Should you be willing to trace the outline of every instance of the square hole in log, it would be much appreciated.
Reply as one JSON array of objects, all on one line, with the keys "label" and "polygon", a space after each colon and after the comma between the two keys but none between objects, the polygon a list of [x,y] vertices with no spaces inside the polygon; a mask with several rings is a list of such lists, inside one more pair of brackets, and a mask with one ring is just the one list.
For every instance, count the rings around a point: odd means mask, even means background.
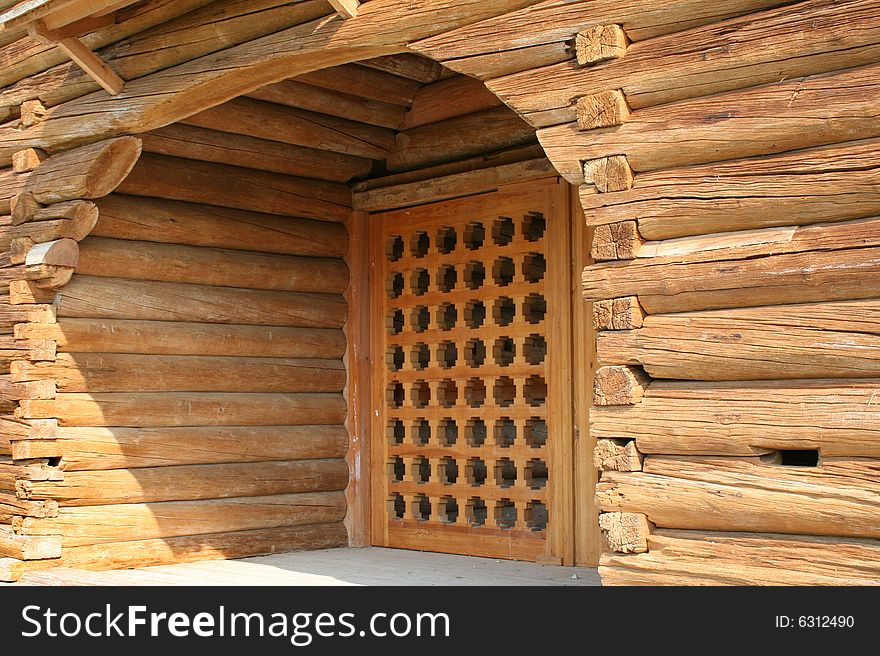
[{"label": "square hole in log", "polygon": [[437,282],[438,290],[443,293],[448,293],[456,288],[458,277],[457,271],[454,265],[443,265],[439,268]]},{"label": "square hole in log", "polygon": [[430,312],[428,307],[424,306],[415,306],[411,311],[411,325],[414,332],[420,333],[428,330],[430,323]]},{"label": "square hole in log", "polygon": [[411,352],[411,362],[414,369],[421,370],[426,369],[430,364],[430,351],[428,345],[424,343],[417,343],[413,345]]},{"label": "square hole in log", "polygon": [[444,341],[439,344],[437,348],[437,360],[440,367],[444,369],[450,369],[456,366],[458,358],[458,350],[455,342],[451,341]]}]

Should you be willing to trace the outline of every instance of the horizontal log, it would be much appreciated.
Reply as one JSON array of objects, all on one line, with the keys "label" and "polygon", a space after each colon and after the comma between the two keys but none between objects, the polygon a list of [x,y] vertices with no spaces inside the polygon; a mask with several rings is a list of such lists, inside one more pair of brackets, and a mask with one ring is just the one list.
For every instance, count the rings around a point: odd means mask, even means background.
[{"label": "horizontal log", "polygon": [[22,500],[14,493],[7,491],[0,490],[0,524],[9,524],[12,517],[30,517],[41,518],[54,517],[58,515],[58,504],[54,501],[40,501]]},{"label": "horizontal log", "polygon": [[627,332],[600,332],[597,342],[598,365],[622,364],[641,365],[652,378],[695,380],[771,380],[775,379],[880,377],[880,346],[877,342],[880,326],[876,318],[880,309],[879,301],[846,301],[834,303],[810,304],[648,316],[640,329]]},{"label": "horizontal log", "polygon": [[339,522],[249,530],[192,536],[182,536],[122,542],[104,543],[92,546],[65,546],[58,566],[82,569],[118,569],[135,566],[145,567],[204,560],[214,560],[249,557],[294,551],[327,549],[347,545],[347,534],[344,524]]},{"label": "horizontal log", "polygon": [[327,328],[339,328],[345,323],[347,312],[343,296],[336,295],[238,289],[212,286],[102,278],[87,276],[75,276],[71,282],[60,290],[57,300],[58,317],[153,320]]},{"label": "horizontal log", "polygon": [[168,502],[65,508],[57,517],[44,519],[26,518],[14,523],[15,532],[25,535],[63,535],[63,545],[65,552],[68,547],[124,541],[136,535],[140,540],[252,530],[257,529],[318,524],[340,521],[345,513],[345,500],[342,492],[321,492],[271,496],[214,500]]},{"label": "horizontal log", "polygon": [[341,359],[345,351],[345,337],[340,329],[327,329],[247,326],[178,322],[63,318],[60,323],[30,323],[15,326],[15,333],[18,339],[52,340],[56,342],[58,352],[87,353],[113,353],[255,357],[260,358],[296,358]]},{"label": "horizontal log", "polygon": [[400,54],[381,56],[359,61],[359,65],[400,76],[427,85],[437,81],[444,73],[443,67],[437,62],[412,53],[400,53]]},{"label": "horizontal log", "polygon": [[9,304],[9,297],[4,295],[0,295],[0,334],[8,334],[12,332],[12,327],[16,324],[22,323],[43,324],[54,323],[55,319],[54,306],[48,305],[14,306]]},{"label": "horizontal log", "polygon": [[25,499],[58,501],[60,507],[71,507],[169,501],[202,500],[236,497],[255,497],[281,494],[336,491],[344,489],[348,481],[348,469],[343,459],[299,460],[297,461],[192,465],[150,468],[68,472],[62,482],[19,481],[16,485],[16,492]]},{"label": "horizontal log", "polygon": [[774,534],[661,530],[648,537],[648,553],[635,556],[607,554],[602,557],[599,570],[604,585],[876,585],[880,582],[880,544],[875,540],[833,537],[793,536]]},{"label": "horizontal log", "polygon": [[880,295],[880,290],[872,288],[873,273],[880,264],[880,251],[876,228],[880,223],[878,219],[861,219],[855,221],[782,229],[768,229],[751,234],[739,233],[718,237],[707,250],[703,238],[691,238],[693,243],[674,242],[666,249],[654,245],[659,253],[680,251],[679,254],[587,266],[583,273],[584,295],[589,301],[636,295],[646,311],[652,314],[730,307],[742,307],[791,303],[866,298]]},{"label": "horizontal log", "polygon": [[[291,3],[280,0],[256,0],[245,4],[235,0],[222,0],[214,2],[183,0],[178,11],[165,9],[165,21],[140,21],[140,27],[125,29],[134,21],[122,19],[121,24],[111,23],[110,28],[83,36],[83,40],[125,80],[132,80],[204,55],[327,15],[329,9],[319,0]],[[15,78],[3,95],[9,107],[29,98],[40,98],[50,107],[99,90],[99,86],[85,71],[62,57],[53,61],[52,67],[38,73]],[[150,4],[165,5],[165,1]],[[102,39],[93,38],[103,33]]]},{"label": "horizontal log", "polygon": [[[870,0],[810,0],[793,5],[747,15],[639,42],[628,48],[624,57],[585,70],[569,62],[489,81],[489,88],[533,125],[540,127],[577,120],[571,99],[601,92],[607,89],[621,89],[630,107],[637,109],[793,78],[874,63],[880,55],[880,9]],[[857,33],[850,29],[850,19],[862,26]]]},{"label": "horizontal log", "polygon": [[568,41],[553,41],[549,43],[523,47],[510,51],[492,52],[459,59],[446,60],[442,63],[450,70],[485,81],[523,71],[564,62],[572,59],[572,50]]},{"label": "horizontal log", "polygon": [[28,253],[34,245],[63,239],[82,240],[96,224],[98,217],[97,211],[82,214],[72,219],[64,218],[28,222],[20,225],[7,226],[0,218],[0,248],[11,252],[11,260],[15,263],[23,263]]},{"label": "horizontal log", "polygon": [[267,213],[330,221],[344,221],[351,212],[351,193],[347,186],[338,183],[302,178],[208,162],[200,162],[148,153],[143,156],[127,178],[118,188],[121,193],[214,205]]},{"label": "horizontal log", "polygon": [[139,427],[277,425],[340,424],[344,421],[346,412],[342,396],[337,394],[299,393],[292,394],[202,393],[107,393],[97,394],[70,393],[58,395],[54,400],[22,400],[15,414],[21,418],[30,419],[58,418],[60,426],[120,426]]},{"label": "horizontal log", "polygon": [[16,361],[11,364],[12,383],[52,380],[60,392],[165,392],[169,391],[220,392],[341,392],[345,385],[345,369],[341,361],[335,360],[157,355],[60,353],[54,362],[40,362]]},{"label": "horizontal log", "polygon": [[324,425],[299,426],[162,427],[154,428],[130,428],[58,427],[53,439],[17,440],[12,448],[17,458],[25,459],[43,457],[61,458],[60,467],[65,471],[132,469],[136,468],[238,462],[252,462],[325,458],[343,458],[348,448],[348,434],[342,426]]},{"label": "horizontal log", "polygon": [[777,226],[810,224],[875,216],[880,215],[880,194],[876,191],[880,174],[880,139],[858,141],[734,161],[648,172],[638,175],[631,190],[610,194],[596,194],[586,187],[580,198],[590,225],[598,225],[638,219],[639,230],[645,238],[657,240],[703,234]]},{"label": "horizontal log", "polygon": [[348,288],[348,268],[343,260],[256,253],[181,245],[89,237],[80,244],[80,265],[76,271],[83,275],[116,278],[188,283],[240,288],[341,294]]},{"label": "horizontal log", "polygon": [[398,133],[395,139],[394,150],[387,160],[388,169],[392,171],[411,170],[447,161],[469,157],[488,151],[521,146],[534,141],[534,131],[509,108],[500,107],[423,126]]},{"label": "horizontal log", "polygon": [[60,536],[24,536],[13,533],[10,526],[2,525],[0,529],[0,558],[13,558],[25,561],[59,558],[62,550]]},{"label": "horizontal log", "polygon": [[643,473],[604,472],[597,488],[597,502],[601,510],[612,512],[642,512],[658,527],[665,528],[760,532],[855,537],[880,537],[880,528],[877,524],[880,484],[859,477],[824,473],[821,468],[789,467],[766,463],[754,458],[727,458],[668,456],[647,456]]},{"label": "horizontal log", "polygon": [[581,132],[576,122],[538,130],[538,138],[558,171],[573,184],[584,183],[582,161],[623,154],[635,173],[653,170],[741,158],[880,136],[880,113],[878,72],[880,65],[874,64],[853,69],[800,78],[637,110],[623,126]]},{"label": "horizontal log", "polygon": [[671,6],[648,5],[642,0],[592,0],[587,6],[577,2],[563,4],[550,0],[520,10],[448,31],[410,45],[411,49],[441,61],[477,56],[491,52],[515,51],[528,46],[572,39],[579,31],[589,26],[612,23],[621,24],[629,37],[636,41],[687,29],[695,25],[715,23],[725,18],[785,4],[784,0],[730,0],[722,4],[708,0],[682,0]]},{"label": "horizontal log", "polygon": [[632,406],[598,407],[591,410],[591,433],[593,437],[635,439],[639,452],[653,454],[753,455],[775,450],[819,450],[822,457],[841,456],[880,457],[880,413],[875,402],[878,380],[843,380],[833,381],[805,380],[713,383],[652,381],[640,403]]},{"label": "horizontal log", "polygon": [[396,130],[400,127],[406,114],[406,110],[404,106],[387,102],[387,99],[375,100],[357,96],[343,91],[330,90],[296,80],[286,80],[264,87],[248,94],[249,98],[314,112],[380,127]]},{"label": "horizontal log", "polygon": [[100,220],[91,234],[102,237],[265,252],[270,253],[324,257],[344,257],[348,246],[348,238],[344,226],[328,222],[302,219],[159,199],[114,194],[99,200]]},{"label": "horizontal log", "polygon": [[13,153],[27,147],[37,147],[52,152],[94,139],[133,132],[143,132],[176,122],[187,116],[263,86],[310,71],[347,62],[353,57],[367,58],[402,52],[409,43],[477,21],[528,6],[532,0],[497,0],[489,4],[479,0],[460,0],[454,5],[438,5],[430,0],[372,0],[355,21],[326,20],[297,26],[130,81],[120,96],[108,99],[82,98],[48,110],[41,124],[20,129],[17,125],[0,127],[0,165],[8,164]]},{"label": "horizontal log", "polygon": [[494,167],[453,174],[433,179],[380,188],[362,192],[355,192],[353,203],[355,209],[365,211],[382,211],[424,204],[495,191],[501,186],[547,177],[555,176],[555,171],[547,159],[543,158]]},{"label": "horizontal log", "polygon": [[418,182],[430,181],[436,178],[477,171],[482,169],[499,167],[536,159],[546,159],[540,145],[533,144],[527,146],[482,154],[474,157],[411,171],[402,172],[365,179],[353,184],[352,188],[355,193],[359,193]]},{"label": "horizontal log", "polygon": [[394,134],[392,130],[324,114],[248,98],[238,98],[188,117],[182,120],[182,124],[264,139],[367,159],[384,159],[393,147]]},{"label": "horizontal log", "polygon": [[295,80],[329,90],[347,93],[371,100],[391,103],[406,107],[410,106],[416,93],[422,88],[422,82],[379,70],[372,66],[365,66],[359,63],[351,63],[316,70],[297,76]]},{"label": "horizontal log", "polygon": [[294,176],[340,182],[348,182],[351,178],[367,175],[371,170],[373,162],[364,158],[294,145],[232,133],[213,130],[178,123],[140,135],[145,152],[194,160],[212,162]]},{"label": "horizontal log", "polygon": [[456,76],[426,86],[419,90],[414,99],[411,107],[398,127],[403,131],[444,121],[456,117],[479,112],[502,106],[502,102],[478,80],[465,76]]},{"label": "horizontal log", "polygon": [[0,172],[0,214],[9,214],[12,210],[11,201],[17,194],[28,193],[38,203],[47,204],[86,198],[98,198],[111,192],[126,176],[139,157],[141,149],[140,141],[133,137],[122,137],[78,148],[46,159],[33,173],[16,174],[9,171]]}]

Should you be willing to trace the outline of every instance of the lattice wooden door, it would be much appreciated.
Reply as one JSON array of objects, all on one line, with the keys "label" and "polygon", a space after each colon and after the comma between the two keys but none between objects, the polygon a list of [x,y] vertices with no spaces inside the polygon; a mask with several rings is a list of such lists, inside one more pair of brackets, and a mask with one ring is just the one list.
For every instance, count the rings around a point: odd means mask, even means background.
[{"label": "lattice wooden door", "polygon": [[563,562],[571,530],[571,446],[569,186],[554,179],[507,187],[499,192],[372,216],[373,286],[373,542],[385,546],[514,559]]}]

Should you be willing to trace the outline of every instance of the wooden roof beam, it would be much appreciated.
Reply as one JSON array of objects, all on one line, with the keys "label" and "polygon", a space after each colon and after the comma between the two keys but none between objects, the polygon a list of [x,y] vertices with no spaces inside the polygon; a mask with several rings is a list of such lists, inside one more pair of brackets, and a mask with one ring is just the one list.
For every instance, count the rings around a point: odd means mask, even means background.
[{"label": "wooden roof beam", "polygon": [[345,19],[356,17],[359,5],[359,0],[329,0],[330,3],[337,12]]},{"label": "wooden roof beam", "polygon": [[41,20],[28,27],[31,35],[56,45],[62,51],[96,82],[112,95],[116,95],[122,91],[125,81],[117,74],[97,55],[81,42],[77,36],[71,35],[64,30],[54,31],[48,30]]}]

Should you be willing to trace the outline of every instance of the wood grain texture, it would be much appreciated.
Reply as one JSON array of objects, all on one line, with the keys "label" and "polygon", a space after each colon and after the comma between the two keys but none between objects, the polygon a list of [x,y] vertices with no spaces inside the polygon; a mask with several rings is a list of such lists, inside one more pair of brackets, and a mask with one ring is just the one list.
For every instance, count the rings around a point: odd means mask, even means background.
[{"label": "wood grain texture", "polygon": [[811,380],[722,382],[653,381],[639,404],[631,406],[593,408],[591,430],[595,438],[617,438],[636,439],[637,448],[644,454],[756,455],[775,450],[818,449],[823,456],[850,456],[877,457],[880,453],[877,426],[878,412],[876,402],[877,380]]},{"label": "wood grain texture", "polygon": [[[800,77],[874,63],[880,53],[880,10],[872,0],[856,0],[841,3],[835,0],[811,0],[681,31],[632,44],[624,57],[584,70],[571,61],[490,81],[489,88],[538,128],[575,120],[577,116],[571,100],[610,89],[621,89],[630,107],[637,109]],[[862,28],[857,31],[850,30],[850,21],[857,21]]]},{"label": "wood grain texture", "polygon": [[741,158],[873,137],[880,135],[876,117],[880,111],[872,90],[877,83],[878,65],[874,65],[788,80],[747,89],[727,92],[634,111],[629,120],[621,127],[581,132],[575,122],[538,130],[538,137],[558,171],[575,185],[583,182],[582,161],[624,153],[635,173],[653,170]]}]

